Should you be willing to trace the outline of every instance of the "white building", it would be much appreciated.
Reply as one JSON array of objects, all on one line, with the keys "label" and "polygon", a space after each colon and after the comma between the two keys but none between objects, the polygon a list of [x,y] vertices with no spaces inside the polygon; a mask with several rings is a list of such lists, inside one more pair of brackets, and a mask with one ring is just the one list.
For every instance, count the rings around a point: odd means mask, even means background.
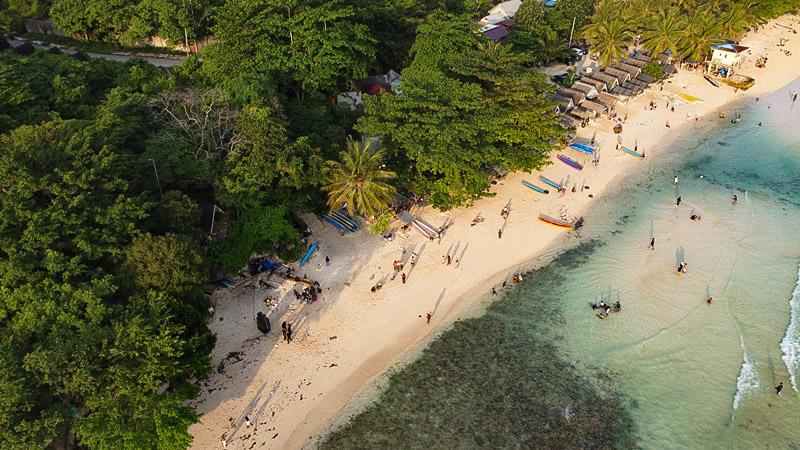
[{"label": "white building", "polygon": [[722,44],[713,45],[711,59],[705,62],[706,73],[725,78],[732,76],[737,68],[743,64],[747,53],[748,47],[726,43]]}]

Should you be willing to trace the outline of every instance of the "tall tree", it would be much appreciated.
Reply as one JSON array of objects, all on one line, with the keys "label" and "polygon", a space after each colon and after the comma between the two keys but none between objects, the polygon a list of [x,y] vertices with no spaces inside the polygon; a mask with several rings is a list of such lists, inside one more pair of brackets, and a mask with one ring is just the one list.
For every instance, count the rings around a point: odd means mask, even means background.
[{"label": "tall tree", "polygon": [[632,39],[632,30],[625,17],[619,17],[619,10],[614,10],[613,3],[606,1],[597,9],[590,23],[582,30],[582,34],[594,52],[598,52],[601,64],[610,65],[626,55],[628,47]]},{"label": "tall tree", "polygon": [[641,37],[643,46],[655,55],[660,55],[669,50],[673,55],[677,55],[677,45],[682,31],[684,27],[683,17],[677,8],[670,8],[651,16],[646,20]]},{"label": "tall tree", "polygon": [[414,48],[414,63],[403,72],[402,95],[378,95],[368,99],[365,114],[356,125],[358,129],[373,136],[381,136],[390,154],[394,155],[395,167],[402,177],[412,179],[420,193],[431,193],[433,205],[442,208],[450,208],[486,195],[489,183],[484,170],[493,166],[527,170],[541,166],[551,145],[561,134],[552,105],[540,95],[546,90],[544,81],[526,67],[530,59],[514,53],[509,46],[480,46],[484,39],[472,32],[472,23],[468,18],[439,15],[420,28]]},{"label": "tall tree", "polygon": [[347,150],[340,153],[338,161],[327,161],[326,174],[328,181],[322,188],[328,192],[328,205],[332,210],[346,206],[350,214],[358,213],[366,217],[375,217],[392,204],[396,189],[387,182],[396,177],[394,173],[385,169],[383,149],[374,149],[371,145],[348,138]]},{"label": "tall tree", "polygon": [[257,0],[230,0],[219,11],[216,17],[215,38],[220,42],[206,50],[207,62],[214,67],[212,71],[220,78],[235,76],[251,77],[263,73],[273,75],[287,82],[297,98],[302,98],[309,93],[332,93],[337,82],[365,77],[374,57],[374,40],[366,26],[355,21],[355,9],[339,1]]}]

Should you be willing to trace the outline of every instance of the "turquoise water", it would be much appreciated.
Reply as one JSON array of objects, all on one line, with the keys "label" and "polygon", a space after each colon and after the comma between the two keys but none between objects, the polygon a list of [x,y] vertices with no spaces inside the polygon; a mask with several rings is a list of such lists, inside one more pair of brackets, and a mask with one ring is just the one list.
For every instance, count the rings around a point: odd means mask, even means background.
[{"label": "turquoise water", "polygon": [[[800,355],[800,290],[797,286],[800,257],[800,104],[791,109],[788,91],[800,88],[796,84],[770,98],[737,106],[745,119],[735,126],[724,119],[701,136],[687,131],[675,152],[642,163],[642,172],[623,181],[617,195],[597,201],[579,244],[533,272],[478,318],[461,321],[432,344],[417,361],[395,373],[378,401],[328,438],[323,447],[391,448],[444,447],[633,448],[789,448],[800,445],[800,399],[792,384]],[[623,311],[600,321],[587,303],[621,301]],[[675,275],[679,261],[689,262],[687,274]],[[786,385],[780,397],[773,388],[780,380]],[[699,223],[688,219],[693,211],[703,216]],[[655,251],[646,247],[654,235]]]}]

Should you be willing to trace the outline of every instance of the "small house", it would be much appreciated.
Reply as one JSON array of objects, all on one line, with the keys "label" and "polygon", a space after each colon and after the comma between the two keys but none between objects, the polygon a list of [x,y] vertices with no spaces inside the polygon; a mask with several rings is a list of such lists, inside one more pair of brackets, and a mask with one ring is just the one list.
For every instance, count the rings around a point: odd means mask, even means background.
[{"label": "small house", "polygon": [[589,77],[594,79],[599,80],[605,83],[609,92],[611,91],[620,84],[619,80],[615,77],[603,72],[595,72]]},{"label": "small house", "polygon": [[631,79],[631,75],[626,72],[612,67],[606,67],[603,72],[607,74],[618,79],[619,84],[623,84]]},{"label": "small house", "polygon": [[711,45],[712,51],[711,58],[704,63],[705,69],[705,73],[726,78],[732,76],[736,70],[742,65],[745,59],[746,51],[750,48],[730,43]]},{"label": "small house", "polygon": [[496,5],[488,11],[489,15],[498,14],[504,15],[507,18],[513,18],[523,2],[520,0],[508,0],[510,1],[503,2]]},{"label": "small house", "polygon": [[599,93],[596,87],[590,84],[584,83],[580,81],[576,81],[571,88],[583,92],[586,97],[590,99],[596,97]]},{"label": "small house", "polygon": [[568,97],[572,99],[575,105],[579,105],[583,101],[584,101],[586,97],[584,93],[578,90],[570,88],[559,88],[558,93],[564,96]]},{"label": "small house", "polygon": [[496,25],[489,25],[482,28],[481,33],[487,38],[497,42],[505,38],[508,34],[508,30],[504,27]]}]

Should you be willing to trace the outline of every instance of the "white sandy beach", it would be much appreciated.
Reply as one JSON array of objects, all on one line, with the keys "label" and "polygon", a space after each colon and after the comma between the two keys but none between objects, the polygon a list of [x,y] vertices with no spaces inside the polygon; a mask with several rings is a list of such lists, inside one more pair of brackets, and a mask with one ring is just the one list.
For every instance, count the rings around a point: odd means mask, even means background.
[{"label": "white sandy beach", "polygon": [[[428,208],[411,212],[435,226],[452,223],[441,241],[429,242],[412,228],[390,243],[365,231],[342,237],[331,225],[308,219],[321,248],[299,273],[320,282],[325,291],[318,302],[308,305],[296,302],[290,284],[278,290],[236,288],[216,292],[214,299],[216,311],[211,327],[217,336],[217,345],[211,357],[215,367],[226,359],[224,373],[214,372],[193,404],[201,416],[199,423],[192,426],[193,448],[222,448],[222,434],[226,435],[229,449],[298,448],[308,444],[329,426],[358,393],[449,324],[473,311],[481,298],[489,298],[492,286],[500,287],[518,269],[558,247],[568,233],[535,219],[541,213],[558,216],[563,212],[576,219],[607,192],[612,192],[619,179],[646,166],[647,162],[615,149],[617,139],[611,130],[614,122],[603,117],[577,132],[587,142],[595,132],[600,154],[599,167],[570,149],[564,153],[586,164],[580,173],[556,160],[541,172],[549,178],[579,184],[577,193],[541,195],[520,184],[523,178],[543,187],[536,174],[513,173],[491,189],[497,195],[477,201],[473,206],[444,213]],[[786,57],[781,50],[800,52],[800,37],[778,24],[800,29],[796,16],[778,18],[740,42],[752,49],[739,73],[756,78],[755,86],[743,93],[725,85],[717,89],[704,80],[701,72],[681,70],[659,89],[657,85],[615,109],[621,118],[628,114],[622,135],[624,145],[633,148],[635,141],[648,159],[679,148],[670,146],[673,136],[696,127],[699,132],[719,120],[716,110],[743,97],[760,97],[784,87],[800,75],[800,54]],[[263,300],[267,295],[280,297],[279,307],[271,316],[273,332],[265,337],[256,327],[254,312],[266,309]],[[408,259],[412,251],[419,255],[415,268],[406,263],[407,284],[391,279],[393,260]],[[289,345],[281,341],[278,330],[282,319],[292,323],[296,338]],[[755,60],[764,54],[770,58],[765,69],[755,68]],[[692,104],[676,96],[681,92],[704,100]],[[511,215],[505,224],[499,212],[508,204]],[[384,288],[374,294],[369,288],[385,278]],[[487,220],[473,227],[469,224],[478,213]],[[785,47],[775,47],[780,37],[789,39]],[[452,255],[452,265],[444,265],[444,255]],[[431,323],[426,325],[425,314],[432,311]],[[652,100],[658,107],[653,111],[646,108]],[[332,260],[329,267],[324,262],[326,255]],[[668,99],[675,111],[665,107]],[[581,184],[591,188],[581,193]],[[254,425],[246,427],[245,416]]]}]

